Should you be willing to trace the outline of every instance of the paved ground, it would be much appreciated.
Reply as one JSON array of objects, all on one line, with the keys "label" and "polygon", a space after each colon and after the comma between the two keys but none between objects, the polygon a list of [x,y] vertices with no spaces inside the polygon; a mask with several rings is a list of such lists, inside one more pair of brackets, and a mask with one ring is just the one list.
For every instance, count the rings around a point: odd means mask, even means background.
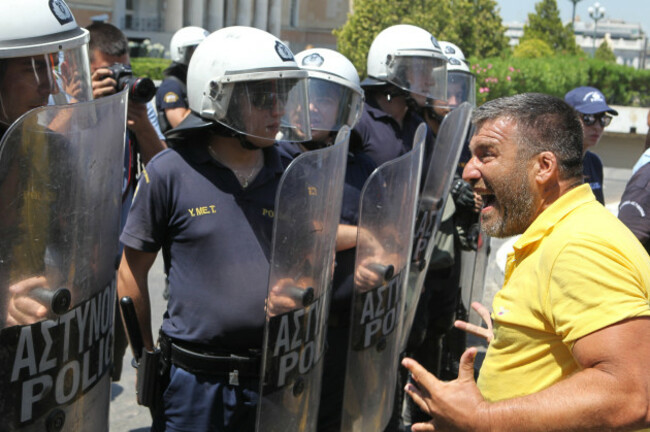
[{"label": "paved ground", "polygon": [[[121,432],[144,432],[150,430],[151,418],[148,410],[136,404],[135,391],[135,375],[134,370],[130,365],[132,357],[128,350],[124,362],[122,378],[120,382],[112,384],[112,395],[110,411],[110,431]],[[486,278],[486,285],[483,297],[483,305],[490,306],[492,298],[503,282],[503,274],[502,267],[505,262],[505,255],[514,239],[492,239],[492,253],[490,257]],[[615,213],[619,199],[631,174],[631,170],[625,169],[605,168],[605,177],[604,192],[608,208]],[[151,271],[149,281],[154,322],[153,328],[158,329],[162,321],[162,316],[165,306],[165,302],[162,297],[164,278],[162,267],[162,260],[159,256]]]}]

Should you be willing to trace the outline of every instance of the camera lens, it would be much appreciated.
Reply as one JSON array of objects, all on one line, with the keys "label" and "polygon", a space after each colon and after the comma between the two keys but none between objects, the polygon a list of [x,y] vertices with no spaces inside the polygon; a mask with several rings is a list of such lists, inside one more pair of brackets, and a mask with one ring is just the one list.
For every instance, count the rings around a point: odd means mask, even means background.
[{"label": "camera lens", "polygon": [[135,102],[141,103],[145,103],[151,100],[155,96],[156,92],[156,87],[154,83],[151,79],[147,78],[131,78],[129,85],[129,98]]}]

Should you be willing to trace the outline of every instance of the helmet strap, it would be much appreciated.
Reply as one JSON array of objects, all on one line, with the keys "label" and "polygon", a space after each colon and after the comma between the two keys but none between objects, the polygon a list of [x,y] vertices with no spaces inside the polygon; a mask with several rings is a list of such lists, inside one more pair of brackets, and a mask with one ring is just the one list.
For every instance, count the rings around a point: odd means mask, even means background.
[{"label": "helmet strap", "polygon": [[247,150],[259,150],[263,147],[259,147],[248,140],[247,140],[245,135],[239,133],[235,135],[238,138],[239,142],[242,147],[243,148]]}]

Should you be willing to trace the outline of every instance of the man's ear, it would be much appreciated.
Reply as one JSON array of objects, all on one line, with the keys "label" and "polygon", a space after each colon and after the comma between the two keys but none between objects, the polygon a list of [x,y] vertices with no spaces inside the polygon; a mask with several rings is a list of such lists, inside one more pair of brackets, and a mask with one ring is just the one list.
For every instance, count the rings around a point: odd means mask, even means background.
[{"label": "man's ear", "polygon": [[535,156],[534,166],[535,174],[535,180],[541,184],[546,184],[550,180],[557,177],[558,169],[558,163],[555,153],[548,151],[543,151]]}]

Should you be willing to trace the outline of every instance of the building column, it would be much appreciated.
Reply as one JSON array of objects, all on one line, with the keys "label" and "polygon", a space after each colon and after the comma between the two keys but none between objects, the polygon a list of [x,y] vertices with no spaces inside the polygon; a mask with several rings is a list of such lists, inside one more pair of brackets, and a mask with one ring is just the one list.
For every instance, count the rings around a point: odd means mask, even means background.
[{"label": "building column", "polygon": [[224,0],[209,0],[208,5],[208,17],[207,30],[211,32],[220,29],[224,27],[225,20],[224,13]]},{"label": "building column", "polygon": [[226,13],[225,22],[226,26],[232,26],[236,24],[238,4],[238,0],[227,0],[226,7]]},{"label": "building column", "polygon": [[253,27],[263,30],[268,31],[268,17],[269,11],[268,4],[268,0],[255,0],[255,11],[253,23]]},{"label": "building column", "polygon": [[269,0],[268,19],[268,32],[279,38],[280,38],[281,29],[282,21],[282,0]]},{"label": "building column", "polygon": [[124,24],[124,20],[126,7],[126,0],[115,0],[114,3],[111,21],[112,24],[119,28],[123,28]]},{"label": "building column", "polygon": [[237,10],[237,19],[236,21],[237,25],[246,26],[252,26],[252,11],[253,9],[252,0],[239,0]]},{"label": "building column", "polygon": [[193,0],[188,3],[188,16],[190,26],[195,26],[203,28],[205,24],[204,23],[205,0]]},{"label": "building column", "polygon": [[173,33],[183,27],[183,0],[166,0],[166,5],[164,13],[164,31],[169,33]]}]

